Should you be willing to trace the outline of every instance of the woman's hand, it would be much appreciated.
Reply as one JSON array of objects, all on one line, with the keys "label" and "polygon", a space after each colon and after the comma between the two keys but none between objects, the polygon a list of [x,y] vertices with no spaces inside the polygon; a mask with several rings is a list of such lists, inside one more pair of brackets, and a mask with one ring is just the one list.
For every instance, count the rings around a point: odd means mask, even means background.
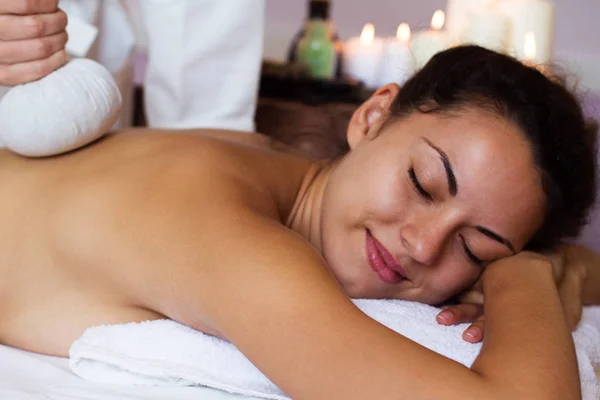
[{"label": "woman's hand", "polygon": [[444,325],[455,325],[463,323],[471,322],[471,324],[463,333],[463,339],[468,342],[473,343],[477,343],[483,339],[484,325],[485,320],[484,317],[482,283],[481,277],[470,289],[457,296],[458,304],[449,306],[444,306],[442,311],[437,315],[437,323]]},{"label": "woman's hand", "polygon": [[[586,265],[577,254],[573,245],[563,245],[555,252],[544,255],[552,261],[553,272],[563,307],[565,317],[570,328],[575,329],[581,317],[583,305],[582,301],[583,289],[586,276]],[[483,339],[485,317],[483,313],[483,295],[481,285],[481,279],[467,291],[458,296],[459,304],[443,307],[443,311],[438,314],[437,322],[443,325],[453,325],[471,322],[470,326],[463,332],[463,339],[468,342],[477,343]]]},{"label": "woman's hand", "polygon": [[65,48],[67,40],[66,28],[67,24],[67,17],[65,13],[58,9],[58,0],[1,0],[0,5],[0,86],[12,86],[40,79],[65,64],[67,60]]}]

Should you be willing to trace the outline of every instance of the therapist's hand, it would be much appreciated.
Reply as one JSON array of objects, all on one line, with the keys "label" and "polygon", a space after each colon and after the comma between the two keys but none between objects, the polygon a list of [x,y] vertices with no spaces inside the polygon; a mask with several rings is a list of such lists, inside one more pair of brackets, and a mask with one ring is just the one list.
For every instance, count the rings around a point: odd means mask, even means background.
[{"label": "therapist's hand", "polygon": [[67,59],[65,49],[67,38],[66,28],[67,22],[67,17],[65,13],[58,9],[58,0],[0,0],[0,86],[12,86],[36,80],[42,78],[66,63]]}]

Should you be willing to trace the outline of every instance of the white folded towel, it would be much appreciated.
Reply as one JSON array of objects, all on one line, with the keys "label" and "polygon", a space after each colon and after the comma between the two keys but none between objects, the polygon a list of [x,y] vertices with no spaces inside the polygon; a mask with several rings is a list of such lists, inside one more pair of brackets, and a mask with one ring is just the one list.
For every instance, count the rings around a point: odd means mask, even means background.
[{"label": "white folded towel", "polygon": [[[70,364],[73,371],[84,379],[98,382],[136,385],[177,386],[199,385],[212,387],[234,393],[270,399],[287,399],[288,397],[272,383],[257,369],[230,343],[196,331],[170,320],[160,320],[148,322],[96,327],[88,329],[70,348]],[[438,325],[435,318],[440,309],[422,304],[395,300],[353,300],[356,305],[369,316],[397,332],[430,349],[467,366],[471,365],[479,353],[481,345],[463,342],[461,335],[467,324],[449,327]],[[600,308],[584,309],[584,317],[574,336],[578,359],[584,400],[600,400],[600,391],[594,369],[600,367]]]}]

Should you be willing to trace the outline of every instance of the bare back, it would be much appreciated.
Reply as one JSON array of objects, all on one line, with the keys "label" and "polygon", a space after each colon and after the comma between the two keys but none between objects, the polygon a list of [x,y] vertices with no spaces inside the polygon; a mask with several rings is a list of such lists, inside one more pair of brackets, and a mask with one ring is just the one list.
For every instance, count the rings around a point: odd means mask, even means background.
[{"label": "bare back", "polygon": [[[311,162],[292,155],[272,150],[268,139],[262,136],[220,131],[199,131],[176,134],[157,131],[133,130],[109,137],[76,152],[48,159],[26,159],[5,151],[0,154],[0,196],[4,205],[0,209],[0,342],[34,351],[65,356],[71,344],[88,327],[101,324],[120,323],[160,318],[165,316],[146,308],[148,294],[144,277],[161,273],[167,280],[174,265],[162,264],[159,271],[149,271],[146,262],[157,249],[153,236],[160,242],[161,227],[171,219],[186,220],[190,210],[218,203],[222,197],[240,198],[239,207],[250,207],[280,222],[290,212],[294,199],[311,167]],[[221,207],[219,213],[236,213],[235,208]],[[202,226],[203,221],[189,221]],[[199,242],[197,251],[201,251],[203,243]],[[215,333],[206,325],[207,333]]]}]

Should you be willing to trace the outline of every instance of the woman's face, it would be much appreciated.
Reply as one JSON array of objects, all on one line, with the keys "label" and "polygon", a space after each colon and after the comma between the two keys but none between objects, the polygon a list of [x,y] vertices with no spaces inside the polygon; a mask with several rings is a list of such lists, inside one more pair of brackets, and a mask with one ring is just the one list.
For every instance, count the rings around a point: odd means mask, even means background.
[{"label": "woman's face", "polygon": [[521,250],[542,223],[544,198],[529,146],[515,126],[485,113],[474,110],[459,111],[453,117],[417,112],[401,120],[391,122],[380,129],[382,110],[386,110],[398,89],[394,85],[381,89],[355,113],[348,130],[348,140],[352,150],[332,171],[324,197],[321,233],[323,254],[330,268],[349,296],[356,298],[397,298],[432,304],[439,303],[465,289],[475,282],[489,262],[508,256]]}]

